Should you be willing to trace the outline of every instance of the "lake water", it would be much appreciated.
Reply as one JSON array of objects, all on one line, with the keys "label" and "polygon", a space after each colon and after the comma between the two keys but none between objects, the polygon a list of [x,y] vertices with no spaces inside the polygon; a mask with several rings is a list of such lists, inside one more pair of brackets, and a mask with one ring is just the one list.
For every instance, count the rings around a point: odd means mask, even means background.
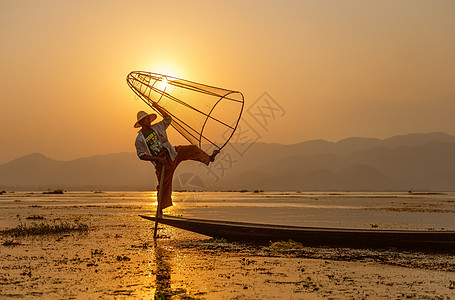
[{"label": "lake water", "polygon": [[[330,227],[359,228],[438,230],[443,229],[455,230],[455,193],[412,194],[406,193],[384,193],[324,192],[173,192],[174,206],[165,210],[166,214],[195,218],[291,225]],[[105,192],[82,192],[70,191],[63,194],[44,194],[40,192],[17,192],[0,195],[0,228],[16,226],[29,216],[38,215],[52,211],[53,216],[73,214],[154,214],[156,206],[156,192],[133,192],[127,191]]]},{"label": "lake water", "polygon": [[[32,236],[0,236],[0,298],[53,299],[168,299],[365,299],[409,298],[448,299],[454,295],[455,267],[453,254],[425,253],[392,250],[309,247],[288,251],[273,250],[273,245],[255,245],[223,242],[200,235],[163,225],[158,226],[158,241],[153,240],[154,223],[140,218],[139,214],[154,214],[156,206],[156,192],[80,192],[70,191],[63,194],[48,195],[41,192],[10,192],[0,195],[0,230],[35,223],[58,224],[62,222],[87,224],[89,228],[88,232],[81,232]],[[279,224],[328,227],[432,230],[455,229],[455,194],[362,193],[232,192],[174,192],[174,206],[165,210],[166,214],[196,218]]]}]

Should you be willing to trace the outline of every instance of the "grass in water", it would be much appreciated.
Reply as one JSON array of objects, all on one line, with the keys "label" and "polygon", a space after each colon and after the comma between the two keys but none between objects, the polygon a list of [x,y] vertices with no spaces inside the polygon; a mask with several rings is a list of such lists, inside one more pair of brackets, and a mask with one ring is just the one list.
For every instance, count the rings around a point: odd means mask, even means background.
[{"label": "grass in water", "polygon": [[212,238],[208,240],[208,242],[213,243],[227,243],[228,241],[224,238]]},{"label": "grass in water", "polygon": [[43,223],[28,225],[21,224],[15,228],[8,229],[0,231],[0,234],[7,235],[15,236],[16,237],[20,236],[39,235],[46,235],[64,233],[73,232],[77,231],[78,232],[84,232],[88,231],[89,226],[85,224],[79,223],[74,224],[70,224],[66,222],[63,222],[55,225]]},{"label": "grass in water", "polygon": [[12,240],[8,240],[2,243],[4,244],[1,245],[6,246],[15,246],[22,245],[18,242],[16,242]]},{"label": "grass in water", "polygon": [[290,240],[288,241],[281,241],[272,243],[269,247],[271,250],[278,251],[283,251],[297,249],[303,249],[304,247],[301,243],[293,241],[294,240]]}]

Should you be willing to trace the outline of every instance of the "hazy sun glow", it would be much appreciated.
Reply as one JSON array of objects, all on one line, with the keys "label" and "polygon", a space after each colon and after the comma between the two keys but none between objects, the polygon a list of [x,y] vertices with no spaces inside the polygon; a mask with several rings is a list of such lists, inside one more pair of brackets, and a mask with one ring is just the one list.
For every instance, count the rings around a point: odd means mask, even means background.
[{"label": "hazy sun glow", "polygon": [[150,66],[144,68],[144,71],[147,71],[160,74],[165,76],[170,76],[178,78],[184,78],[184,75],[182,71],[182,66],[173,66],[172,64],[164,62],[159,62],[156,64],[150,64]]},{"label": "hazy sun glow", "polygon": [[[453,32],[455,25],[455,1],[359,1],[352,0],[331,2],[314,0],[302,1],[261,1],[214,1],[209,6],[205,2],[183,1],[140,1],[141,9],[124,1],[116,1],[106,10],[104,1],[0,1],[2,48],[0,76],[2,99],[0,114],[0,164],[34,152],[59,160],[69,160],[91,155],[135,151],[131,140],[136,132],[132,130],[137,111],[150,109],[141,101],[134,101],[135,96],[124,80],[131,71],[146,71],[168,76],[169,83],[159,83],[170,93],[175,87],[171,81],[173,77],[224,88],[241,91],[245,97],[245,113],[242,117],[257,134],[261,142],[291,144],[313,139],[336,141],[351,136],[386,138],[399,134],[440,131],[455,135],[455,125],[451,115],[455,107],[453,78],[455,43]],[[264,91],[286,114],[265,129],[251,112],[257,108]],[[40,134],[28,135],[29,123],[17,121],[17,111],[24,113],[23,118],[34,119],[34,129]],[[105,118],[116,121],[101,137],[97,129]],[[188,142],[171,128],[168,133],[174,144]],[[33,80],[23,83],[24,70]],[[151,26],[151,16],[154,23],[165,26]],[[67,138],[68,127],[72,138]],[[71,109],[71,114],[61,113]]]},{"label": "hazy sun glow", "polygon": [[160,78],[162,79],[157,80],[154,86],[160,91],[157,92],[161,94],[161,95],[166,92],[169,84],[168,85],[168,80],[166,76],[164,76]]},{"label": "hazy sun glow", "polygon": [[168,80],[166,76],[163,76],[161,81],[164,86],[166,87],[168,83]]}]

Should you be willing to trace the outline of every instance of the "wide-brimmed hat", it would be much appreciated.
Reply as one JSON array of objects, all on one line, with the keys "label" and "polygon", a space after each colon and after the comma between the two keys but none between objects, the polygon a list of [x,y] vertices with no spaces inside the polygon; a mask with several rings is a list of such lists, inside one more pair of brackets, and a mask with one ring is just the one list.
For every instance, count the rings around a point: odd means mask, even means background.
[{"label": "wide-brimmed hat", "polygon": [[140,126],[139,122],[146,117],[150,116],[151,118],[151,122],[155,120],[157,117],[157,115],[153,113],[151,114],[149,114],[144,111],[139,111],[137,114],[137,121],[134,125],[135,128],[141,127],[141,124]]}]

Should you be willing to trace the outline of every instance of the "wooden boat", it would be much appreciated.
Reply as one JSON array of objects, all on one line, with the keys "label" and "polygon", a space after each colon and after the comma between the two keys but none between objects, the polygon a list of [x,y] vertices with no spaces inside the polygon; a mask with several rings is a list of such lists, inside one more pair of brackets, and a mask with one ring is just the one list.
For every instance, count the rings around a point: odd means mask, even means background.
[{"label": "wooden boat", "polygon": [[171,216],[165,216],[158,218],[152,216],[140,215],[140,217],[153,221],[212,237],[223,238],[233,241],[262,242],[294,240],[308,246],[337,246],[371,248],[401,248],[416,249],[441,250],[455,253],[455,231],[422,231],[400,230],[356,229],[311,227],[290,226],[213,220],[194,219]]}]

